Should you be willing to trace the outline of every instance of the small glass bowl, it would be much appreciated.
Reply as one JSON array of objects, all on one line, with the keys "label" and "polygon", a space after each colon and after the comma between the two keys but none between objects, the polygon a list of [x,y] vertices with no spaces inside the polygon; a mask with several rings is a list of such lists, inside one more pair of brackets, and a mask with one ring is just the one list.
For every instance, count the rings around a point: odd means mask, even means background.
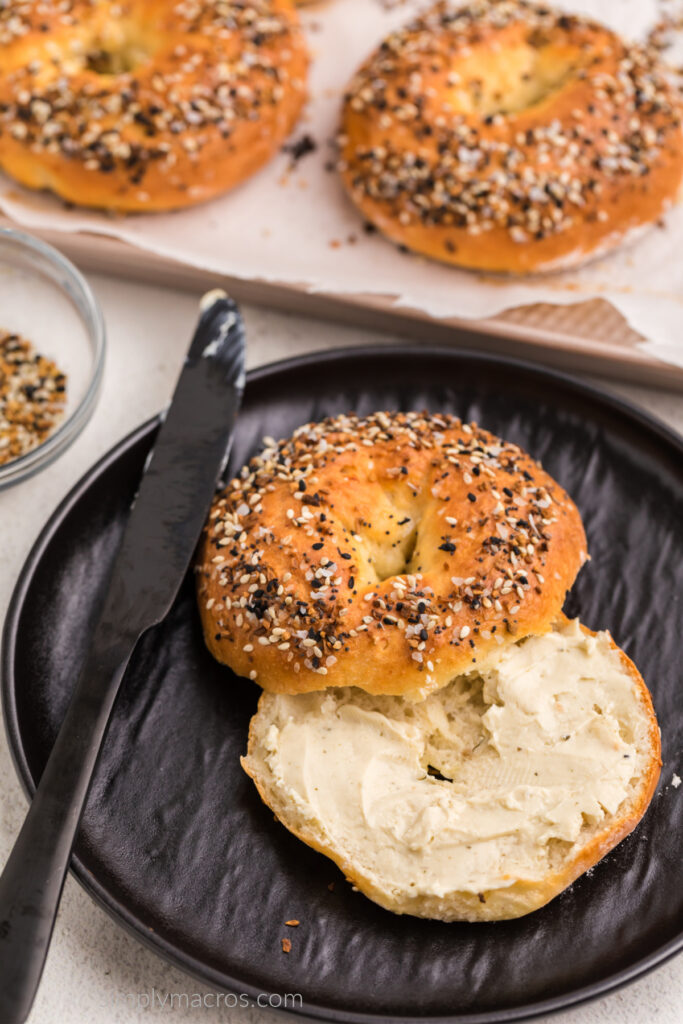
[{"label": "small glass bowl", "polygon": [[55,460],[78,436],[94,411],[102,379],[106,344],[104,322],[100,308],[87,282],[77,269],[53,247],[20,231],[2,228],[0,232],[0,329],[18,334],[32,343],[37,352],[53,360],[67,376],[67,399],[65,415],[59,426],[48,438],[35,448],[0,467],[0,489],[12,485],[44,468]]}]

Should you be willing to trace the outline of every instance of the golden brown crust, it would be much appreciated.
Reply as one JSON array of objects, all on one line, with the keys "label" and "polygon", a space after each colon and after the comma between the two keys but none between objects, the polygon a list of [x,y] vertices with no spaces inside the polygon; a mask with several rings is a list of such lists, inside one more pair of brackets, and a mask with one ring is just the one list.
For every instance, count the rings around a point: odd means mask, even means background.
[{"label": "golden brown crust", "polygon": [[254,172],[276,152],[291,129],[304,102],[308,55],[290,0],[130,0],[114,3],[74,0],[53,4],[43,0],[27,0],[0,8],[0,166],[23,185],[49,189],[71,203],[120,211],[170,210],[201,202],[228,190]]},{"label": "golden brown crust", "polygon": [[468,268],[517,273],[554,269],[578,262],[618,244],[625,236],[655,221],[677,197],[683,175],[683,139],[680,103],[653,53],[625,43],[601,25],[522,0],[471,0],[469,4],[441,3],[389,38],[370,56],[350,84],[343,107],[340,142],[342,176],[350,194],[366,218],[397,243],[436,259]]},{"label": "golden brown crust", "polygon": [[[647,719],[649,747],[646,771],[641,777],[636,795],[620,813],[605,828],[595,835],[560,869],[539,880],[518,880],[509,887],[476,893],[461,891],[448,893],[442,897],[404,897],[398,900],[395,892],[391,898],[307,828],[294,826],[286,807],[281,807],[276,793],[254,769],[256,764],[249,758],[259,741],[255,731],[256,715],[251,720],[248,744],[249,755],[242,759],[242,767],[252,779],[263,802],[274,812],[285,827],[306,844],[334,861],[349,881],[368,897],[392,912],[447,921],[463,920],[473,922],[513,919],[535,911],[548,903],[598,862],[632,832],[642,818],[654,794],[660,774],[661,760],[661,738],[650,694],[636,666],[610,637],[610,645],[617,651],[626,670],[632,678],[642,710]],[[598,634],[582,625],[582,631],[593,636]]]},{"label": "golden brown crust", "polygon": [[504,640],[549,630],[586,555],[586,541],[578,511],[564,491],[522,450],[452,416],[421,413],[379,413],[361,420],[351,415],[300,428],[291,439],[272,445],[216,498],[199,555],[199,604],[207,645],[216,658],[273,692],[298,693],[334,686],[358,686],[370,692],[422,696],[466,670]]}]

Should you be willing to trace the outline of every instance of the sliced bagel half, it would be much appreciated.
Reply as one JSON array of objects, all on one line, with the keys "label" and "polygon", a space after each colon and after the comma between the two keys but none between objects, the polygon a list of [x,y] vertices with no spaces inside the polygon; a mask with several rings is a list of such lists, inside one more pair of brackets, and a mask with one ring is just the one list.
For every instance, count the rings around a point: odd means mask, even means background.
[{"label": "sliced bagel half", "polygon": [[576,621],[561,620],[550,633],[503,644],[480,666],[417,703],[398,696],[375,696],[353,686],[291,696],[264,692],[251,724],[247,756],[241,760],[264,801],[286,827],[308,845],[330,857],[362,893],[392,912],[445,920],[489,921],[520,917],[546,904],[622,840],[640,821],[653,795],[660,769],[660,737],[650,695],[636,667],[606,632],[592,633]]}]

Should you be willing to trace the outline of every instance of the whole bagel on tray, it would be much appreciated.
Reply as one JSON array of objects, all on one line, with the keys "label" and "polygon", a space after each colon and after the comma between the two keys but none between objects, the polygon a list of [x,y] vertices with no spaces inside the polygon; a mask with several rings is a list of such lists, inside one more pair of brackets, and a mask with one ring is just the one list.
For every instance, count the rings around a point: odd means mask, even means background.
[{"label": "whole bagel on tray", "polygon": [[591,20],[526,0],[473,0],[465,4],[444,0],[386,38],[355,75],[345,95],[340,134],[340,168],[346,188],[364,216],[394,242],[434,259],[478,270],[519,273],[566,268],[603,253],[655,222],[677,197],[683,175],[683,139],[680,100],[657,56],[644,47],[624,42],[616,33]]},{"label": "whole bagel on tray", "polygon": [[69,202],[123,212],[177,209],[201,202],[227,191],[260,168],[278,150],[296,121],[306,95],[307,52],[291,0],[67,0],[57,3],[25,0],[0,5],[0,167],[26,187],[50,190]]}]

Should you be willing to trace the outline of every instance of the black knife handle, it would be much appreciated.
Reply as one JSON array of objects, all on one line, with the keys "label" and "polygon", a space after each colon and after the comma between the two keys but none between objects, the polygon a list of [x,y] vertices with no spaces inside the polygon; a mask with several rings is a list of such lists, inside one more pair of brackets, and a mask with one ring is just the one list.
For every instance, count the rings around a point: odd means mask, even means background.
[{"label": "black knife handle", "polygon": [[23,1024],[29,1014],[42,974],[74,841],[109,718],[128,659],[120,660],[114,651],[103,656],[94,656],[81,676],[24,823],[0,879],[0,1021],[4,1024]]}]

